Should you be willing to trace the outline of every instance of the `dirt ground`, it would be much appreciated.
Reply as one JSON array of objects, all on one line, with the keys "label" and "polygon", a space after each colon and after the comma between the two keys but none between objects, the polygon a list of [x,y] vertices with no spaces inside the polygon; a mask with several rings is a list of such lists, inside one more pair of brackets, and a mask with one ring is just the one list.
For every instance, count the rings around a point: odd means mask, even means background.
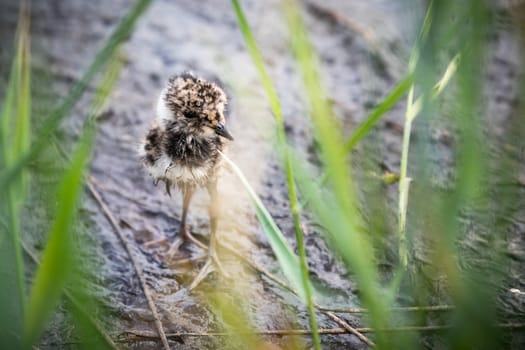
[{"label": "dirt ground", "polygon": [[[246,50],[229,1],[158,0],[153,2],[122,49],[124,68],[100,125],[90,176],[106,204],[116,218],[143,270],[167,333],[220,331],[217,318],[206,301],[206,292],[216,288],[223,296],[240,295],[243,309],[250,312],[251,322],[257,329],[309,328],[306,311],[298,299],[230,256],[225,256],[225,264],[238,283],[223,284],[215,277],[207,278],[198,289],[189,293],[187,288],[198,269],[196,265],[184,268],[165,266],[162,261],[162,249],[149,247],[146,242],[167,237],[170,242],[177,234],[181,208],[180,193],[168,198],[162,186],[156,187],[141,167],[137,155],[138,142],[154,116],[154,106],[160,90],[169,76],[187,70],[209,77],[220,77],[231,97],[229,126],[235,138],[228,153],[246,174],[291,244],[294,236],[287,200],[285,181],[274,151],[273,121],[256,71]],[[355,2],[308,0],[305,13],[314,44],[321,55],[324,81],[347,134],[366,117],[368,112],[403,75],[413,29],[408,19],[412,11],[387,1]],[[35,53],[35,65],[50,68],[58,95],[66,94],[133,1],[128,0],[58,1],[33,1],[33,22],[32,39]],[[86,193],[82,213],[89,227],[89,251],[98,267],[92,292],[103,301],[106,317],[104,324],[115,339],[131,330],[156,332],[147,303],[128,255],[100,207],[90,195]],[[281,13],[280,0],[242,1],[282,101],[288,136],[299,151],[308,156],[314,146],[299,82],[294,70]],[[276,260],[255,216],[253,207],[234,175],[226,172],[220,181],[219,191],[222,198],[219,231],[222,240],[275,274],[280,275]],[[305,216],[307,253],[319,303],[326,306],[357,307],[357,287],[338,260],[330,253],[315,224]],[[494,41],[494,65],[493,84],[504,98],[489,95],[489,108],[497,118],[493,121],[496,128],[503,123],[517,96],[517,87],[505,72],[518,72],[519,59],[518,50],[512,38],[503,36]],[[400,159],[404,103],[400,103],[380,124],[373,136],[377,152],[371,168],[381,174],[381,163],[397,173]],[[449,147],[449,130],[437,126],[433,135],[435,150],[432,161],[442,169],[434,180],[437,186],[445,186],[451,175],[452,156]],[[203,191],[198,193],[190,209],[190,226],[197,237],[206,239],[208,233],[207,194]],[[67,327],[67,315],[59,312],[38,348],[43,349],[71,348],[62,333]],[[221,347],[222,337],[185,337],[171,343],[174,349],[209,349]],[[322,335],[325,349],[362,349],[366,347],[356,336],[347,335]],[[73,136],[82,124],[89,101],[86,97],[77,105],[73,118],[65,122],[64,132]],[[123,348],[158,349],[160,343],[148,339],[121,343]],[[319,328],[339,327],[326,315],[318,312]],[[396,187],[386,189],[386,204],[395,209]],[[362,325],[358,317],[339,315],[354,327]],[[287,343],[287,337],[267,337],[269,341],[279,344]],[[188,257],[202,253],[197,247],[187,246]],[[520,233],[523,240],[525,223],[515,228]],[[361,152],[357,149],[354,162],[359,162]],[[8,6],[8,12],[16,13],[14,6]]]}]

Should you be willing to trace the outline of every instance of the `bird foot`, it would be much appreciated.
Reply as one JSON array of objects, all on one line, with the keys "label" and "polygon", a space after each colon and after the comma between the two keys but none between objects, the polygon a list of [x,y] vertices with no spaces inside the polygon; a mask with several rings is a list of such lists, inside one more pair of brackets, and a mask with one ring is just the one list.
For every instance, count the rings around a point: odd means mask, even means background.
[{"label": "bird foot", "polygon": [[165,261],[171,261],[175,257],[183,243],[190,242],[196,245],[202,249],[207,250],[206,246],[195,238],[189,231],[187,227],[183,227],[180,231],[179,237],[176,238],[165,255]]},{"label": "bird foot", "polygon": [[226,271],[222,265],[214,249],[211,249],[207,259],[204,265],[201,269],[198,274],[193,281],[189,288],[190,291],[199,285],[207,276],[213,272],[218,271],[223,277],[230,278],[230,275]]}]

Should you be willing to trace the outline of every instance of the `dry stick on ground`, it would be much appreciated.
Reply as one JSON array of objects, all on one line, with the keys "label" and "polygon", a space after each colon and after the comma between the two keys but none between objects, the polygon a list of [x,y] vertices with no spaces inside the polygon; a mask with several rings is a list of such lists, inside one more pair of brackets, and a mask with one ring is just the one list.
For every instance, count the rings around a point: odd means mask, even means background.
[{"label": "dry stick on ground", "polygon": [[[118,350],[118,348],[114,341],[111,338],[99,324],[91,315],[71,293],[65,288],[64,293],[66,297],[89,321],[92,325],[99,333],[110,347],[115,350]],[[39,265],[40,261],[36,254],[24,243],[26,242],[21,241],[21,244],[26,254],[32,259],[35,264]],[[32,349],[38,349],[35,345]]]},{"label": "dry stick on ground", "polygon": [[92,179],[90,178],[87,182],[88,189],[96,201],[100,206],[104,214],[110,222],[128,254],[138,277],[149,307],[152,313],[159,337],[162,341],[165,350],[169,350],[170,348],[166,335],[163,329],[163,326],[158,314],[157,309],[146,282],[142,269],[137,260],[131,248],[131,247],[110,210],[103,200],[96,188]]},{"label": "dry stick on ground", "polygon": [[[341,326],[348,332],[352,333],[353,334],[366,344],[370,346],[371,347],[375,347],[375,343],[371,341],[365,336],[358,329],[351,326],[344,320],[340,318],[332,312],[326,311],[321,311]],[[319,305],[315,303],[315,307],[319,309]]]},{"label": "dry stick on ground", "polygon": [[[434,306],[423,306],[417,307],[419,306],[411,307],[395,307],[389,309],[392,311],[410,312],[425,311],[446,311],[454,309],[456,307],[449,305],[438,305]],[[362,308],[328,308],[320,306],[319,309],[323,311],[328,311],[340,313],[368,313],[368,309]]]},{"label": "dry stick on ground", "polygon": [[[401,332],[424,331],[428,332],[445,330],[451,328],[451,325],[434,325],[432,326],[410,326],[389,328],[378,330],[371,328],[357,328],[358,331],[362,333],[383,332]],[[121,342],[136,341],[142,339],[158,339],[158,336],[152,332],[130,330],[120,335],[118,341]],[[276,330],[267,330],[250,332],[250,334],[265,335],[276,335],[280,336],[293,335],[307,335],[311,334],[311,330],[305,329],[280,329]],[[166,336],[170,338],[179,338],[187,336],[201,337],[224,336],[228,336],[232,334],[225,332],[177,332],[175,333],[167,333]],[[319,334],[346,334],[349,332],[344,328],[331,328],[325,329],[318,329]],[[494,325],[495,328],[510,329],[516,329],[525,328],[525,323],[506,323]]]}]

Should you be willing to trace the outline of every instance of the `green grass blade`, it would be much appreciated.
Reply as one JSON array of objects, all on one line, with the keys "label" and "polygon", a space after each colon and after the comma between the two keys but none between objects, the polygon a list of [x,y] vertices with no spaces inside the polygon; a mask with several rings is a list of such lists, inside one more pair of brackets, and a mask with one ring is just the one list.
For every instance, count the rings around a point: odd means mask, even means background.
[{"label": "green grass blade", "polygon": [[399,185],[398,214],[398,244],[400,264],[404,269],[408,269],[408,253],[406,233],[406,220],[408,201],[408,193],[410,181],[410,178],[407,178],[408,154],[412,123],[417,114],[412,111],[415,105],[413,100],[414,90],[413,85],[410,89],[407,99],[407,107],[405,115],[405,123],[403,133],[403,141]]},{"label": "green grass blade", "polygon": [[[320,225],[324,228],[324,232],[335,251],[340,255],[355,277],[359,287],[362,302],[370,311],[370,321],[373,327],[381,328],[388,326],[389,318],[388,306],[390,300],[386,298],[386,294],[381,291],[378,272],[375,267],[375,260],[371,242],[368,241],[367,234],[360,225],[359,211],[352,212],[342,208],[338,203],[337,196],[332,189],[326,188],[320,191],[316,183],[316,179],[309,170],[304,167],[305,162],[297,157],[294,166],[296,170],[298,185],[302,193],[311,193],[311,198],[308,202],[308,207]],[[388,340],[379,333],[378,343],[380,348],[386,344],[395,344],[394,339]]]},{"label": "green grass blade", "polygon": [[[414,81],[410,75],[400,81],[393,89],[373,110],[369,115],[364,122],[362,122],[347,140],[344,147],[346,153],[351,152],[356,145],[368,134],[377,123],[406,93]],[[324,173],[317,181],[320,187],[324,184],[328,177],[328,173]],[[306,206],[311,196],[307,195],[303,197],[303,206]],[[396,177],[392,179],[385,179],[385,183],[389,184],[397,181]]]},{"label": "green grass blade", "polygon": [[93,129],[89,128],[84,134],[74,155],[70,166],[64,175],[59,186],[57,197],[58,207],[57,214],[50,233],[48,241],[41,260],[41,264],[36,273],[27,307],[23,339],[26,349],[37,341],[47,322],[59,300],[66,282],[71,271],[73,247],[70,234],[77,211],[77,205],[83,189],[83,178],[87,163],[90,156],[94,135]]},{"label": "green grass blade", "polygon": [[407,92],[412,84],[412,76],[407,76],[399,82],[387,96],[377,105],[364,122],[360,124],[345,143],[345,152],[350,152],[363,137],[365,137],[376,124]]},{"label": "green grass blade", "polygon": [[[401,80],[383,100],[378,104],[364,121],[357,128],[347,140],[344,147],[347,153],[351,152],[354,148],[372,129],[377,123],[406,93],[412,84],[413,82],[411,76],[407,76]],[[320,187],[324,184],[329,174],[325,173],[317,181]],[[303,205],[307,205],[310,197],[311,196],[307,195],[303,198]],[[397,182],[397,177],[391,181]],[[388,182],[388,180],[384,182]]]},{"label": "green grass blade", "polygon": [[[0,227],[0,276],[5,284],[0,293],[0,308],[2,312],[0,319],[0,347],[19,347],[19,340],[16,336],[22,330],[25,297],[24,274],[24,267],[20,242],[20,211],[26,196],[27,188],[27,174],[21,173],[10,186],[0,187],[1,196],[6,199],[0,205],[0,218],[7,220],[5,226]],[[22,2],[18,23],[16,53],[12,68],[2,111],[0,126],[1,142],[0,159],[2,167],[11,165],[29,146],[30,128],[30,106],[31,102],[30,87],[30,68],[29,15],[26,4]]]},{"label": "green grass blade", "polygon": [[[14,124],[14,137],[12,145],[13,149],[12,151],[15,158],[17,158],[28,150],[30,145],[30,122],[31,100],[30,77],[30,53],[29,30],[29,13],[22,12],[20,21],[17,60],[16,60],[18,84],[17,85],[17,117]],[[23,8],[21,11],[25,11]]]},{"label": "green grass blade", "polygon": [[[369,238],[363,230],[364,224],[357,206],[357,201],[352,179],[348,167],[346,154],[343,140],[341,133],[321,85],[321,80],[318,72],[319,62],[307,36],[307,32],[300,14],[297,1],[286,1],[285,11],[289,33],[293,33],[290,38],[297,65],[302,77],[306,90],[315,132],[321,150],[320,155],[329,177],[327,182],[328,186],[322,194],[314,188],[310,178],[301,181],[306,193],[316,198],[308,201],[314,213],[322,225],[327,229],[327,233],[347,264],[355,275],[362,295],[362,300],[369,310],[370,322],[374,328],[383,328],[389,324],[388,309],[384,299],[380,292],[379,275],[375,267],[373,250]],[[389,348],[392,344],[392,340],[387,338],[384,334],[378,332],[377,341],[378,348]]]},{"label": "green grass blade", "polygon": [[298,257],[293,252],[282,233],[276,224],[268,211],[258,196],[255,192],[238,166],[224,154],[222,152],[221,155],[231,168],[240,180],[243,185],[250,196],[255,206],[256,212],[260,222],[267,236],[271,246],[287,279],[288,279],[303,301],[306,301],[306,295],[303,288],[303,282],[301,276],[301,270]]},{"label": "green grass blade", "polygon": [[[2,111],[0,117],[0,143],[1,147],[0,152],[0,169],[4,169],[8,166],[11,155],[9,154],[10,150],[8,146],[10,143],[10,134],[7,132],[10,130],[11,116],[13,112],[13,107],[16,97],[15,92],[17,87],[16,83],[18,79],[17,75],[18,73],[16,61],[16,56],[11,66],[11,69],[2,106]],[[6,187],[0,187],[1,189]]]},{"label": "green grass blade", "polygon": [[[76,151],[69,160],[70,166],[64,175],[58,189],[57,200],[60,205],[57,211],[57,215],[52,227],[47,244],[42,256],[41,263],[36,275],[28,304],[24,334],[24,341],[26,348],[36,341],[59,300],[69,276],[73,263],[72,256],[74,248],[71,241],[71,233],[77,210],[77,206],[82,193],[84,176],[95,138],[96,124],[96,118],[112,90],[114,85],[118,78],[122,62],[115,56],[109,64],[106,72],[102,79],[94,97],[90,113]],[[84,319],[83,315],[74,315],[78,319]]]},{"label": "green grass blade", "polygon": [[[85,293],[84,286],[86,282],[83,278],[75,274],[71,281],[69,288],[65,292],[70,302],[70,310],[74,318],[76,327],[81,344],[80,349],[115,349],[116,347],[112,340],[104,333],[99,328],[85,312],[91,307],[96,307],[98,301]],[[101,80],[92,102],[91,111],[86,122],[89,127],[95,127],[97,122],[97,118],[107,101],[118,79],[122,66],[122,61],[117,51],[114,57],[108,65],[106,72]],[[57,139],[54,140],[59,151],[67,161],[71,161],[69,156]],[[78,267],[83,270],[89,269],[89,266],[82,265]]]},{"label": "green grass blade", "polygon": [[[410,138],[412,127],[412,123],[421,111],[423,107],[424,98],[422,95],[414,102],[414,88],[412,85],[407,98],[407,106],[405,116],[405,123],[403,133],[403,138],[402,155],[400,168],[399,187],[398,212],[398,229],[399,251],[399,257],[401,265],[405,270],[408,266],[408,253],[406,233],[406,223],[408,204],[409,187],[411,179],[407,177],[408,157],[410,142]],[[458,53],[452,59],[447,66],[443,75],[439,81],[434,86],[430,99],[430,103],[436,100],[444,90],[456,72],[461,57]]]},{"label": "green grass blade", "polygon": [[[13,139],[11,152],[12,156],[12,160],[17,159],[29,149],[30,141],[31,97],[30,78],[31,74],[30,59],[30,27],[29,23],[30,17],[28,6],[25,2],[22,2],[20,16],[20,21],[18,31],[17,57],[16,61],[17,71],[17,85],[16,118],[13,122]],[[22,205],[25,200],[27,192],[28,181],[26,172],[22,172],[11,188],[11,195],[16,197],[11,200],[16,209],[13,215],[13,220],[20,221],[19,213]],[[16,248],[17,260],[20,267],[20,271],[23,275],[22,249],[19,243],[19,231],[13,239],[17,239]],[[23,298],[25,298],[25,287],[22,285]]]},{"label": "green grass blade", "polygon": [[100,70],[107,62],[114,53],[116,49],[129,35],[137,21],[150,4],[152,0],[137,0],[135,4],[119,24],[106,43],[96,56],[83,75],[79,82],[75,84],[70,93],[64,100],[46,119],[40,131],[36,136],[29,151],[19,158],[15,164],[5,171],[0,172],[0,188],[5,187],[17,177],[20,172],[28,163],[42,152],[48,142],[50,136],[56,129],[61,121],[70,111],[86,90],[90,82]]},{"label": "green grass blade", "polygon": [[232,4],[242,33],[252,59],[257,69],[267,95],[270,106],[276,121],[278,146],[278,149],[283,159],[291,211],[294,227],[296,241],[299,255],[300,273],[302,284],[299,289],[302,296],[304,296],[303,300],[307,305],[312,336],[315,349],[321,348],[312,294],[312,289],[310,281],[302,228],[300,222],[300,206],[297,196],[292,164],[286,135],[281,105],[278,96],[265,67],[263,58],[259,50],[245,15],[240,5],[238,0],[232,0]]},{"label": "green grass blade", "polygon": [[[463,15],[469,17],[469,29],[462,33],[464,41],[469,43],[468,49],[462,47],[462,61],[457,73],[457,102],[454,110],[456,117],[453,122],[458,129],[461,139],[456,148],[456,185],[451,196],[445,200],[440,214],[442,218],[453,217],[446,226],[448,246],[443,247],[443,252],[454,255],[456,261],[461,262],[471,258],[455,240],[468,239],[461,228],[462,224],[458,218],[462,212],[471,208],[487,208],[485,203],[494,202],[496,206],[505,205],[498,202],[507,200],[495,196],[488,180],[490,145],[493,140],[487,139],[486,123],[488,110],[484,100],[487,95],[483,86],[485,70],[483,66],[485,59],[493,48],[486,38],[487,33],[494,31],[488,11],[492,10],[489,2],[469,0],[461,2]],[[458,330],[448,333],[452,348],[459,348],[469,344],[474,348],[494,349],[502,346],[500,331],[492,327],[493,320],[498,318],[501,308],[497,300],[502,297],[501,290],[501,282],[508,278],[507,274],[502,275],[496,270],[507,271],[508,266],[498,266],[498,246],[507,244],[507,240],[501,238],[508,233],[501,231],[500,223],[484,214],[476,219],[491,233],[486,238],[491,249],[483,249],[475,253],[482,261],[474,267],[459,269],[457,265],[451,265],[447,273],[451,284],[451,296],[458,306],[454,315],[458,322]],[[506,172],[510,169],[497,169],[496,172]]]}]

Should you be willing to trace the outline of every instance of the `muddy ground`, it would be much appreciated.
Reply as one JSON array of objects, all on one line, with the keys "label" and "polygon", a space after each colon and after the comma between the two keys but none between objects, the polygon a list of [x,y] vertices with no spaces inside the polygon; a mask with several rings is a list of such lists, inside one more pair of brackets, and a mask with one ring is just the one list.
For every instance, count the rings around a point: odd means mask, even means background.
[{"label": "muddy ground", "polygon": [[[240,282],[224,284],[215,277],[208,278],[197,290],[189,293],[187,288],[198,268],[167,267],[162,261],[162,248],[149,247],[146,242],[167,237],[170,242],[177,234],[181,208],[180,194],[168,197],[161,186],[156,187],[140,166],[135,149],[154,115],[154,107],[159,91],[169,76],[187,70],[209,77],[220,77],[231,96],[229,125],[235,138],[228,153],[243,170],[290,242],[294,241],[284,178],[274,151],[273,122],[257,73],[246,50],[229,1],[158,0],[153,2],[122,49],[124,65],[121,76],[101,121],[90,176],[123,231],[142,267],[167,332],[202,332],[218,330],[217,318],[206,301],[206,291],[217,290],[224,296],[241,294],[244,309],[250,312],[252,325],[258,329],[308,328],[306,310],[295,297],[229,256],[224,257],[228,270]],[[314,43],[321,55],[325,83],[347,134],[366,117],[371,109],[405,73],[407,55],[414,30],[410,23],[415,10],[385,1],[352,2],[308,0],[305,15]],[[48,1],[33,1],[33,29],[34,65],[42,69],[49,68],[57,95],[65,95],[134,1]],[[155,327],[133,266],[114,230],[93,198],[86,193],[82,214],[87,224],[87,258],[97,266],[93,293],[105,303],[99,312],[106,315],[104,325],[115,340],[129,330],[155,332]],[[314,146],[299,82],[294,71],[278,1],[242,1],[282,101],[288,136],[297,149],[309,157]],[[280,275],[278,266],[249,201],[233,174],[225,173],[220,183],[222,220],[219,229],[220,238],[276,275]],[[307,254],[320,305],[357,307],[356,285],[320,236],[319,228],[305,216]],[[492,83],[498,92],[489,96],[489,107],[497,117],[493,120],[496,130],[510,112],[517,97],[517,87],[512,79],[518,72],[519,54],[513,38],[503,32],[494,39]],[[372,137],[376,152],[370,168],[380,174],[384,165],[397,173],[400,157],[404,103],[399,103],[378,126]],[[432,161],[441,169],[434,179],[436,186],[446,186],[451,174],[450,130],[436,126],[432,139],[435,150]],[[69,329],[67,313],[59,312],[40,344],[39,349],[75,348],[74,340],[64,336]],[[203,190],[194,200],[190,213],[191,230],[200,238],[206,239],[208,230],[207,195]],[[220,347],[224,340],[219,337],[185,337],[171,343],[174,349],[208,349]],[[323,335],[325,349],[362,349],[367,347],[353,335]],[[63,127],[66,139],[77,133],[86,115],[92,88]],[[124,348],[157,349],[161,343],[149,340],[135,340],[119,344]],[[3,27],[11,29],[15,20],[16,6],[8,5]],[[387,207],[396,208],[396,186],[385,189]],[[338,327],[332,320],[319,312],[320,328]],[[520,246],[525,230],[525,223],[521,222],[515,228]],[[339,315],[353,326],[363,325],[358,317]],[[201,254],[197,247],[186,246],[187,257]],[[269,341],[279,344],[288,342],[288,337],[267,337]],[[354,161],[364,160],[358,148]]]}]

